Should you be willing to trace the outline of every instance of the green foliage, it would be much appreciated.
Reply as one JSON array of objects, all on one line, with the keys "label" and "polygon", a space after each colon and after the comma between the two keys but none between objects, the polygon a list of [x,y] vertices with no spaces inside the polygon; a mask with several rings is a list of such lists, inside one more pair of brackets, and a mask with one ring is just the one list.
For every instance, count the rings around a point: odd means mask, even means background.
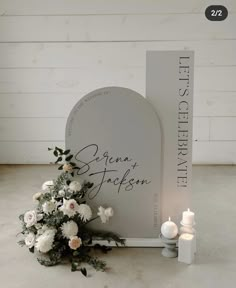
[{"label": "green foliage", "polygon": [[61,156],[59,157],[58,158],[55,163],[56,164],[61,161],[62,161],[63,158]]},{"label": "green foliage", "polygon": [[62,172],[58,177],[55,182],[52,191],[53,196],[57,195],[60,190],[64,190],[63,189],[65,185],[68,185],[66,184],[69,179],[70,181],[70,177],[68,173]]},{"label": "green foliage", "polygon": [[32,248],[29,248],[29,251],[32,253],[34,253],[34,247],[30,247]]},{"label": "green foliage", "polygon": [[72,272],[79,271],[86,277],[87,277],[87,272],[86,268],[82,267],[83,268],[79,268],[79,263],[75,261],[72,261],[71,264],[71,270]]},{"label": "green foliage", "polygon": [[[64,150],[60,148],[56,147],[54,149],[52,148],[48,148],[48,151],[52,151],[54,156],[57,157],[57,160],[53,163],[57,164],[63,161],[63,158],[65,163],[66,161],[66,164],[70,164],[73,168],[75,170],[79,170],[79,166],[78,168],[75,163],[71,161],[74,155],[70,154],[70,149]],[[66,171],[66,173],[71,174],[72,177],[74,177],[74,172],[72,171]],[[58,170],[62,170],[63,169],[63,165],[60,165],[58,169]]]},{"label": "green foliage", "polygon": [[49,227],[55,228],[59,228],[63,222],[65,222],[69,220],[69,218],[66,214],[65,216],[62,211],[57,211],[56,213],[52,214],[45,215],[43,220],[45,225],[46,224]]},{"label": "green foliage", "polygon": [[108,247],[104,245],[96,244],[93,246],[94,251],[95,250],[99,250],[105,254],[109,251],[113,250],[112,249],[111,247]]},{"label": "green foliage", "polygon": [[92,266],[92,267],[98,271],[100,271],[104,272],[107,266],[105,261],[100,260],[97,258],[88,257],[91,259],[88,260],[88,264]]},{"label": "green foliage", "polygon": [[66,161],[70,161],[73,157],[73,155],[70,155],[65,158]]},{"label": "green foliage", "polygon": [[82,263],[86,263],[93,267],[95,270],[104,272],[107,266],[106,267],[106,262],[98,259],[97,257],[93,257],[88,254],[90,250],[88,247],[83,246],[79,251],[75,251],[71,260],[71,271],[79,271],[85,276],[87,276],[87,272],[86,268],[81,268],[80,265]]},{"label": "green foliage", "polygon": [[40,197],[39,204],[41,204],[42,206],[43,203],[52,199],[52,197],[51,193],[45,192],[47,193],[45,193]]},{"label": "green foliage", "polygon": [[71,270],[72,272],[77,271],[77,269],[79,265],[79,263],[75,261],[72,261],[71,264]]},{"label": "green foliage", "polygon": [[103,231],[89,230],[89,228],[87,232],[91,234],[92,239],[96,239],[107,240],[109,244],[109,242],[114,241],[116,244],[116,246],[119,246],[119,244],[124,246],[125,244],[125,240],[120,238],[118,235],[112,232]]},{"label": "green foliage", "polygon": [[20,214],[22,215],[19,215],[19,220],[21,221],[22,229],[21,234],[24,234],[26,230],[27,230],[26,225],[24,222],[24,214]]},{"label": "green foliage", "polygon": [[18,240],[18,244],[22,247],[25,246],[25,241],[24,240],[20,240],[19,242]]},{"label": "green foliage", "polygon": [[86,277],[87,276],[87,272],[86,268],[81,268],[80,270],[82,274]]}]

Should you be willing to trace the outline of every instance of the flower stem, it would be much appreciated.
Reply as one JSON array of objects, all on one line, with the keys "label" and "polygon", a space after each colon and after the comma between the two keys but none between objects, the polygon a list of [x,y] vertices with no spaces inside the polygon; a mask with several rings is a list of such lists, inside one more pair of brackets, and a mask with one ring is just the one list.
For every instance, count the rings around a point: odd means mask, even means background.
[{"label": "flower stem", "polygon": [[93,218],[92,219],[85,223],[85,225],[99,218],[99,216],[97,216]]}]

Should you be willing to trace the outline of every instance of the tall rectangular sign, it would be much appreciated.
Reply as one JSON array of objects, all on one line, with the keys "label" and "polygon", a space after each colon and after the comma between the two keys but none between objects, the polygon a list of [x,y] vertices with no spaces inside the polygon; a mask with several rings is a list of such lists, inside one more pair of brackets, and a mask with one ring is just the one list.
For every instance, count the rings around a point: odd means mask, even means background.
[{"label": "tall rectangular sign", "polygon": [[163,163],[162,170],[162,181],[161,208],[162,222],[171,216],[174,221],[180,222],[181,212],[190,206],[192,171],[192,135],[193,101],[193,78],[194,56],[193,51],[147,51],[146,78],[146,96],[155,109],[160,120],[162,133],[162,159]]}]

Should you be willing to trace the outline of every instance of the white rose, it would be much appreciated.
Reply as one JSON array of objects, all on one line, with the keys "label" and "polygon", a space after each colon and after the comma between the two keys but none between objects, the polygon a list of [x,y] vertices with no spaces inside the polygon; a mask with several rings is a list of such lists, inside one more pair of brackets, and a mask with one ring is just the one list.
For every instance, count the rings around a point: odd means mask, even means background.
[{"label": "white rose", "polygon": [[24,222],[26,223],[26,227],[28,228],[32,226],[37,223],[37,215],[35,211],[29,211],[25,213],[24,216]]},{"label": "white rose", "polygon": [[63,171],[66,172],[71,172],[69,173],[73,172],[73,166],[71,164],[67,163],[66,162],[63,166]]},{"label": "white rose", "polygon": [[73,191],[80,191],[82,187],[80,183],[77,181],[72,181],[69,186],[69,189]]},{"label": "white rose", "polygon": [[26,235],[25,239],[25,243],[28,248],[32,248],[34,246],[36,237],[34,233],[30,233]]},{"label": "white rose", "polygon": [[48,191],[50,187],[52,187],[54,184],[55,183],[51,180],[44,182],[42,186],[42,190],[44,191]]},{"label": "white rose", "polygon": [[72,237],[71,237],[68,243],[69,247],[74,250],[78,249],[81,245],[82,243],[81,237],[80,239],[78,236],[74,236]]}]

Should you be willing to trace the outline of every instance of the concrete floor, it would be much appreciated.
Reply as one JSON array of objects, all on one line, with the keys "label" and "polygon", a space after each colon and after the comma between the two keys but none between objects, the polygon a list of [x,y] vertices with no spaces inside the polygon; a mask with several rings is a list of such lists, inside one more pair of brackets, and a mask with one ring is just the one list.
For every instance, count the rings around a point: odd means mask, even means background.
[{"label": "concrete floor", "polygon": [[199,288],[210,287],[219,287],[236,288],[236,282],[236,167],[224,166],[213,167],[209,166],[196,166],[193,170],[193,208],[196,214],[198,237],[198,252],[195,263],[191,265],[179,264],[177,259],[168,259],[161,256],[161,248],[135,248],[115,249],[104,257],[111,269],[109,272],[105,273],[89,270],[90,278],[84,278],[80,272],[71,273],[69,267],[59,266],[47,268],[39,264],[31,253],[16,244],[17,240],[16,235],[20,230],[18,215],[32,206],[32,196],[38,189],[44,181],[54,177],[57,173],[55,167],[44,165],[33,166],[27,165],[1,165],[0,170],[0,223],[1,227],[0,236],[0,271],[1,287],[8,288],[22,287],[27,288],[33,287],[37,288],[46,287],[72,287],[121,288],[140,287],[176,288],[195,287]]}]

